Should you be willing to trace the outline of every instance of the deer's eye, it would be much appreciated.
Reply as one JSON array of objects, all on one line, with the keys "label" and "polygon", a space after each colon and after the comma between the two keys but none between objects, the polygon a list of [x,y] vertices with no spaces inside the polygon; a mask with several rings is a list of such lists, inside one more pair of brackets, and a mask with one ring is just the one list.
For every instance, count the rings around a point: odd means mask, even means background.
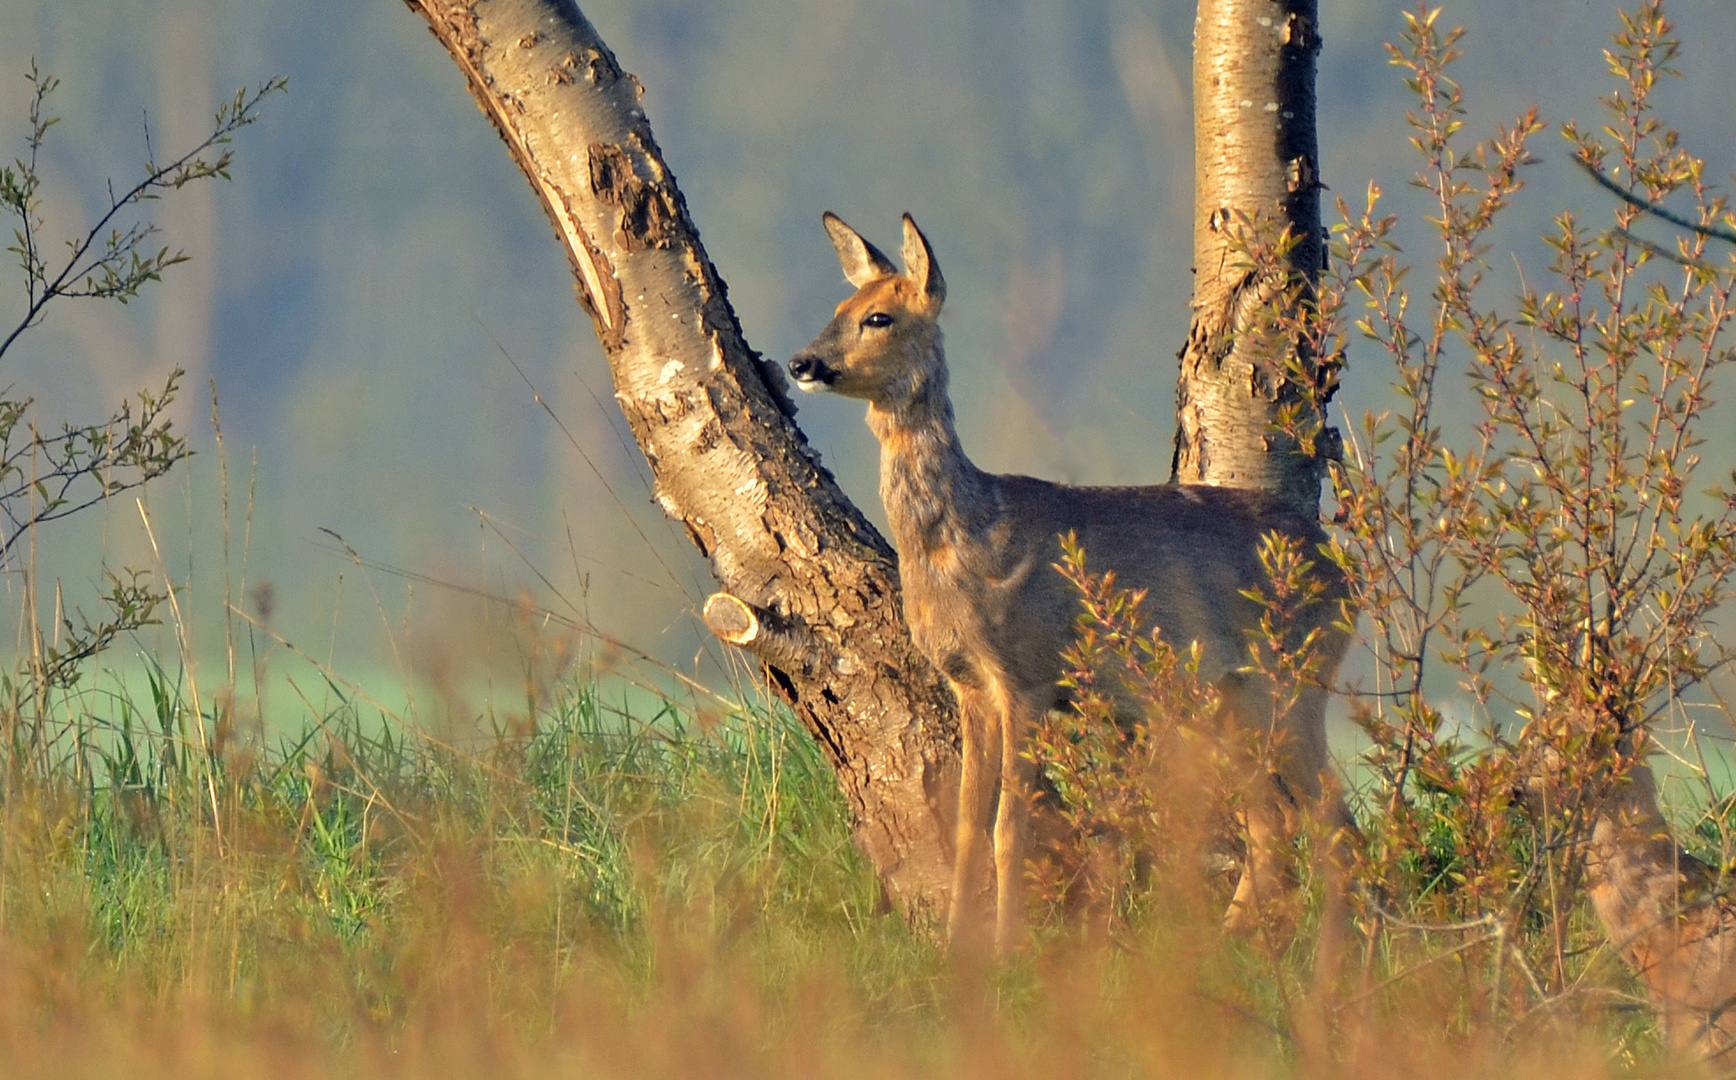
[{"label": "deer's eye", "polygon": [[875,312],[862,319],[861,327],[881,329],[891,326],[894,321],[890,315],[880,312]]}]

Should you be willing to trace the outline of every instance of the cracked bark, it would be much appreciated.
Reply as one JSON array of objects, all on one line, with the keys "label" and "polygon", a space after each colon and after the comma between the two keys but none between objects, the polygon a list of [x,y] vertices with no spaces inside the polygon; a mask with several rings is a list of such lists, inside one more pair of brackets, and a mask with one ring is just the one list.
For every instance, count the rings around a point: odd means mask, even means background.
[{"label": "cracked bark", "polygon": [[[1307,514],[1318,513],[1321,456],[1332,456],[1336,432],[1323,432],[1319,452],[1304,452],[1295,440],[1274,433],[1273,425],[1283,407],[1298,408],[1318,422],[1314,388],[1288,371],[1284,360],[1295,355],[1295,345],[1273,331],[1265,314],[1295,274],[1311,286],[1323,258],[1315,119],[1315,58],[1319,48],[1316,0],[1199,0],[1196,19],[1193,78],[1195,135],[1194,315],[1181,360],[1174,470],[1177,481],[1274,490]],[[1248,245],[1271,241],[1286,231],[1294,240],[1286,265],[1248,265]],[[1312,380],[1331,376],[1303,358]]]},{"label": "cracked bark", "polygon": [[824,748],[854,815],[857,843],[875,867],[889,899],[909,913],[944,913],[950,882],[950,820],[957,780],[957,734],[949,691],[913,647],[901,616],[893,550],[839,489],[795,425],[780,370],[751,351],[654,139],[640,101],[642,92],[571,0],[406,0],[448,50],[543,205],[572,262],[580,298],[609,357],[617,399],[655,476],[657,499],[707,557],[727,596],[708,604],[708,625],[765,662],[769,682]]}]

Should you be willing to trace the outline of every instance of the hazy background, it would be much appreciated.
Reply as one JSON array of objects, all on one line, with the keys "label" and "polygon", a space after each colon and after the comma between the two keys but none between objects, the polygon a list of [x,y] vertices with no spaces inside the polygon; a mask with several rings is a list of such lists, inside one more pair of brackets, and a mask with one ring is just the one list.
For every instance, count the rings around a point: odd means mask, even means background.
[{"label": "hazy background", "polygon": [[[372,562],[585,615],[601,630],[690,670],[706,641],[693,614],[710,576],[650,504],[643,465],[625,441],[605,367],[550,226],[446,54],[398,0],[295,3],[282,0],[0,0],[0,148],[21,154],[29,58],[64,81],[52,109],[63,118],[43,156],[52,232],[79,232],[103,209],[107,184],[137,177],[147,124],[159,160],[195,141],[234,89],[286,74],[291,85],[238,140],[234,183],[193,188],[155,207],[166,241],[195,257],[132,307],[65,304],[7,357],[0,387],[37,398],[43,420],[93,419],[179,364],[189,372],[178,414],[200,456],[148,494],[171,577],[190,583],[196,645],[209,664],[220,658],[224,561],[207,380],[218,384],[233,500],[229,579],[239,584],[251,461],[258,467],[245,570],[275,584],[274,626],[297,645],[354,673],[382,664],[436,670],[491,638],[500,616],[450,590],[355,566],[324,527]],[[946,328],[962,438],[984,467],[1080,482],[1153,482],[1168,478],[1176,351],[1186,333],[1191,183],[1188,74],[1193,6],[1175,0],[593,0],[581,5],[646,91],[646,109],[755,348],[780,361],[810,339],[846,291],[818,215],[830,208],[885,245],[896,243],[897,214],[911,210],[933,242],[950,284]],[[1548,121],[1597,121],[1615,5],[1597,0],[1476,0],[1449,5],[1442,21],[1468,25],[1460,67],[1478,135],[1537,101]],[[1382,45],[1401,31],[1400,3],[1323,0],[1319,93],[1323,180],[1352,203],[1377,179],[1395,210],[1411,205],[1404,91]],[[1675,0],[1688,79],[1664,85],[1659,100],[1721,180],[1736,168],[1736,3]],[[129,497],[98,518],[43,531],[37,558],[86,604],[100,564],[155,566]],[[1564,163],[1567,144],[1552,132],[1534,143],[1546,158],[1493,256],[1497,279],[1547,262],[1533,238],[1560,208],[1604,209],[1604,198]],[[856,403],[803,398],[800,421],[849,492],[879,521],[874,449]],[[1354,414],[1378,402],[1387,379],[1376,354],[1354,351],[1341,404]],[[0,272],[0,322],[16,322],[18,277]],[[559,413],[573,441],[538,408],[504,351]],[[1425,269],[1432,256],[1414,227],[1405,236]]]}]

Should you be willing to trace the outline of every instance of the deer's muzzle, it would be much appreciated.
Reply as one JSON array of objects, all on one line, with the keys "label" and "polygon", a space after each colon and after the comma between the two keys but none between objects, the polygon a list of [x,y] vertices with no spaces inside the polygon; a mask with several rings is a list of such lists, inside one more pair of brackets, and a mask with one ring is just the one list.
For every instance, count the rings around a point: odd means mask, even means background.
[{"label": "deer's muzzle", "polygon": [[838,377],[839,372],[830,366],[819,356],[812,354],[799,354],[788,361],[788,368],[793,379],[802,390],[809,392],[823,392],[831,387]]}]

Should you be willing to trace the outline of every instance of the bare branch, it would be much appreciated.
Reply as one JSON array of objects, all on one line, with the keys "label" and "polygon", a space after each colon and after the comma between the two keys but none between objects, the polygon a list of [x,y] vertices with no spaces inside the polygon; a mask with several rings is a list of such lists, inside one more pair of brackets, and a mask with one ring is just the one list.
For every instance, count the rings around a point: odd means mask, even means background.
[{"label": "bare branch", "polygon": [[[1671,224],[1709,238],[1736,245],[1736,231],[1694,222],[1657,203],[1639,197],[1610,178],[1583,156],[1574,154],[1573,162],[1599,185],[1633,207]],[[1683,261],[1652,245],[1639,241],[1655,254]],[[1693,262],[1684,265],[1698,265]]]}]

